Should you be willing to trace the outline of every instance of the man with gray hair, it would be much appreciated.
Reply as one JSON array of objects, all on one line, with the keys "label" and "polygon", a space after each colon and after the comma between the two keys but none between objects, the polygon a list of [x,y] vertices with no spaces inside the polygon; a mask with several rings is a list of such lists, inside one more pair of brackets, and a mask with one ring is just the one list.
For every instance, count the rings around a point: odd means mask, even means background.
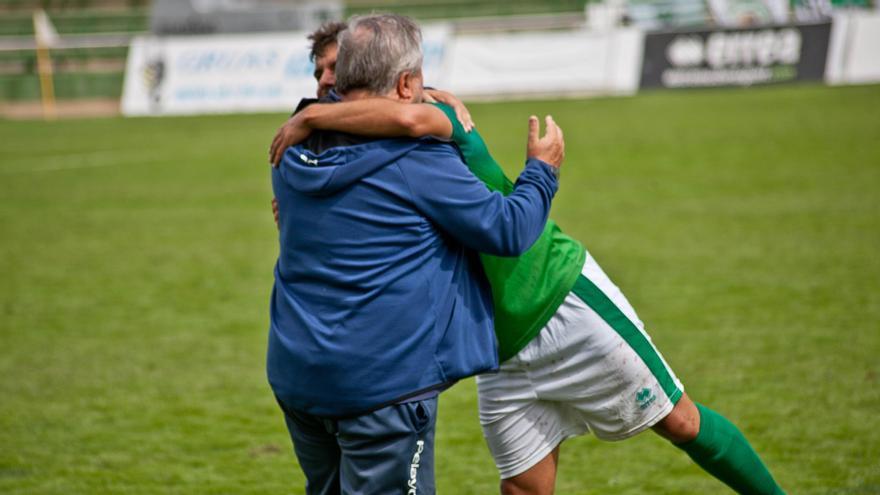
[{"label": "man with gray hair", "polygon": [[[515,257],[528,249],[544,230],[564,153],[562,133],[548,116],[546,136],[539,139],[537,118],[530,118],[526,165],[510,195],[491,192],[468,170],[455,146],[432,139],[376,139],[335,132],[314,132],[302,144],[286,149],[280,166],[272,171],[273,189],[279,205],[280,250],[272,298],[267,365],[269,381],[283,411],[310,494],[357,493],[388,494],[433,493],[433,443],[438,394],[462,378],[498,367],[491,294],[476,252]],[[393,15],[354,17],[339,38],[335,88],[345,101],[378,96],[401,102],[420,102],[422,95],[420,30],[409,18]]]},{"label": "man with gray hair", "polygon": [[[351,91],[358,90],[377,95],[388,95],[401,80],[394,75],[405,74],[421,78],[422,53],[421,48],[421,33],[419,27],[407,17],[388,15],[376,15],[352,18],[350,29],[342,31],[339,36],[340,50],[345,50],[346,56],[337,59],[337,70],[336,91],[351,98]],[[420,84],[417,91],[421,91]]]}]

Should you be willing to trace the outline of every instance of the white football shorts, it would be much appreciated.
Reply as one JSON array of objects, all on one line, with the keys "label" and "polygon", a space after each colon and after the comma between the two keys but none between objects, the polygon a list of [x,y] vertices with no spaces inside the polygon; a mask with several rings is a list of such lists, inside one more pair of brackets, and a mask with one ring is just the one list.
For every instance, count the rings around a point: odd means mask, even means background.
[{"label": "white football shorts", "polygon": [[549,454],[565,439],[592,431],[598,438],[611,441],[628,438],[652,426],[668,414],[683,394],[683,387],[652,343],[636,313],[622,293],[610,280],[588,252],[583,269],[575,285],[553,317],[535,338],[515,356],[502,363],[498,372],[477,376],[480,418],[485,438],[503,480],[523,473]]}]

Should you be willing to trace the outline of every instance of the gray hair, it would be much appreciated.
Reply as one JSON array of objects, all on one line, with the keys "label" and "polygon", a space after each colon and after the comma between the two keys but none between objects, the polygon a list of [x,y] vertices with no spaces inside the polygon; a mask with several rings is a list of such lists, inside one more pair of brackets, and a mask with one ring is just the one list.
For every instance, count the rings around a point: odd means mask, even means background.
[{"label": "gray hair", "polygon": [[423,58],[421,47],[422,36],[419,26],[410,18],[395,14],[373,14],[364,16],[354,16],[349,20],[348,29],[341,32],[338,39],[339,50],[335,70],[337,92],[344,94],[352,90],[363,89],[377,95],[387,94],[396,86],[399,76],[404,73],[417,73],[421,68]]}]

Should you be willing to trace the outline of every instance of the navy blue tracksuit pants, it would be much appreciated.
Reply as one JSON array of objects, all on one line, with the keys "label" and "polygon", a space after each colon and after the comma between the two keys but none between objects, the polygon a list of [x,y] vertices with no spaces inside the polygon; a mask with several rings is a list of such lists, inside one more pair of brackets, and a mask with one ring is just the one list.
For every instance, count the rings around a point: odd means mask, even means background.
[{"label": "navy blue tracksuit pants", "polygon": [[327,419],[296,411],[282,405],[288,429],[293,441],[295,454],[306,477],[306,494],[311,495],[431,495],[435,494],[434,471],[434,437],[438,396],[429,399],[395,404],[363,415],[345,419]]}]

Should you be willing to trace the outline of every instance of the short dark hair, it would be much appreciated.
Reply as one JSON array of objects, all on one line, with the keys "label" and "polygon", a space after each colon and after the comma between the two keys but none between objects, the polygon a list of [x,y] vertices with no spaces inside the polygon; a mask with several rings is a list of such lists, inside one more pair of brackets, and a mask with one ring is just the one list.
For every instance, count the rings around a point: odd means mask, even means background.
[{"label": "short dark hair", "polygon": [[330,21],[323,24],[315,31],[307,37],[312,43],[310,49],[310,59],[313,63],[317,57],[322,55],[327,46],[333,43],[336,43],[339,33],[347,29],[347,23],[343,22]]}]

